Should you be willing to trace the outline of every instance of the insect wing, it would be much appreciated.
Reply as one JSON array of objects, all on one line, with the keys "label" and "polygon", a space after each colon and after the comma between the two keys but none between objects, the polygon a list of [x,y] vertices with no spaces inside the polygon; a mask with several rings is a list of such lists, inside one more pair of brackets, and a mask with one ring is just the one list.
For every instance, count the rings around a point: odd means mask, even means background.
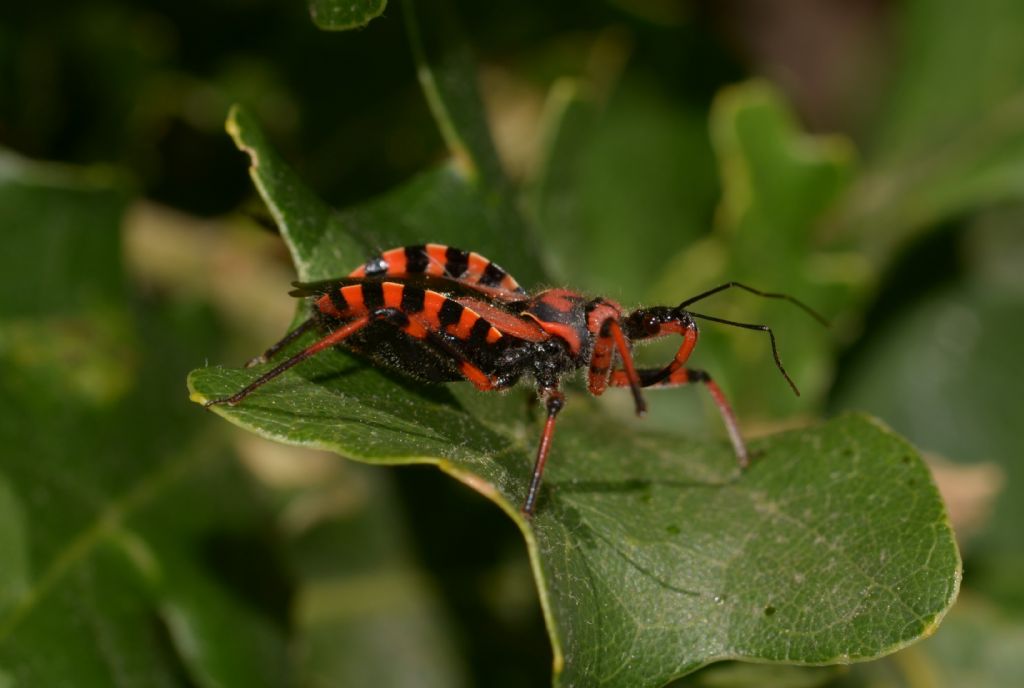
[{"label": "insect wing", "polygon": [[485,287],[450,278],[424,274],[417,274],[400,278],[358,277],[346,277],[313,282],[292,282],[294,289],[288,293],[295,297],[319,297],[333,290],[339,289],[345,286],[385,282],[398,282],[411,286],[438,292],[452,298],[468,297],[485,300],[503,307],[527,301],[528,295]]}]

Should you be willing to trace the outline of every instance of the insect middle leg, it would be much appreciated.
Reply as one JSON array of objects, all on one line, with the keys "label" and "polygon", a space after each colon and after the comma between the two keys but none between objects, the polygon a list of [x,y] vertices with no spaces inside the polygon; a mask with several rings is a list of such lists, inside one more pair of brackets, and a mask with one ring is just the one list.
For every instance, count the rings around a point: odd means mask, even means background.
[{"label": "insect middle leg", "polygon": [[538,448],[534,467],[528,492],[522,510],[527,517],[533,517],[543,474],[550,449],[557,417],[565,405],[564,396],[558,389],[543,389],[539,392],[544,399],[547,412],[547,417]]}]

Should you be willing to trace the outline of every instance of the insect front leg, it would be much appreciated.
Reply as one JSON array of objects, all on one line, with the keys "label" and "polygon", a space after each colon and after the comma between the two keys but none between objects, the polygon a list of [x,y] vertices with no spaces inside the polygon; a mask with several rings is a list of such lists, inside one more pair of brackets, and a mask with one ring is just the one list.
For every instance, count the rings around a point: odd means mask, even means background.
[{"label": "insect front leg", "polygon": [[[741,434],[735,414],[721,389],[706,371],[682,367],[678,367],[665,376],[665,369],[640,369],[638,373],[643,387],[672,387],[701,382],[709,391],[719,411],[741,468],[746,468],[749,464],[749,453]],[[610,377],[610,385],[618,387],[630,386],[630,382],[625,370],[614,370]]]},{"label": "insect front leg", "polygon": [[683,340],[671,361],[660,370],[645,372],[648,376],[642,386],[650,386],[660,380],[669,378],[674,372],[682,368],[688,360],[697,344],[699,332],[695,323],[686,313],[664,307],[654,307],[635,311],[626,319],[625,325],[627,333],[631,340],[651,339],[676,334],[682,336]]},{"label": "insect front leg", "polygon": [[619,319],[620,313],[619,308],[604,300],[596,300],[588,316],[587,327],[594,340],[588,374],[588,389],[595,396],[601,395],[607,386],[609,372],[612,365],[613,354],[617,351],[629,380],[635,403],[636,414],[640,416],[646,414],[646,404],[640,391],[641,387],[635,368],[629,343]]}]

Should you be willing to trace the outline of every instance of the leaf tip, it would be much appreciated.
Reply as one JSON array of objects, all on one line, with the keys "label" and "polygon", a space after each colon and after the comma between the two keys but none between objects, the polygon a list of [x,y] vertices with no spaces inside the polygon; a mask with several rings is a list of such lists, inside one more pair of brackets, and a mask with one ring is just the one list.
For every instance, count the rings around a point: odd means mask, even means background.
[{"label": "leaf tip", "polygon": [[203,369],[198,369],[190,372],[186,379],[186,384],[189,394],[189,401],[204,406],[206,405],[209,399],[204,393],[199,391],[196,389],[195,380],[196,377]]},{"label": "leaf tip", "polygon": [[225,129],[234,142],[237,148],[247,154],[250,158],[252,169],[258,168],[260,163],[258,152],[255,146],[248,141],[246,135],[251,129],[244,120],[249,116],[246,110],[240,105],[236,103],[230,107],[225,124]]},{"label": "leaf tip", "polygon": [[449,166],[455,175],[470,184],[475,184],[479,179],[478,169],[472,157],[466,148],[460,144],[450,144],[450,155]]}]

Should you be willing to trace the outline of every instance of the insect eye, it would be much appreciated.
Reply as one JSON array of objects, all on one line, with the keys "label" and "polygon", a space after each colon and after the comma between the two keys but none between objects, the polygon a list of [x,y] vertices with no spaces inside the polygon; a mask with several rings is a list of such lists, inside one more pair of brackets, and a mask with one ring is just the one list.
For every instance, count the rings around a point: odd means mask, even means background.
[{"label": "insect eye", "polygon": [[661,323],[660,319],[653,315],[649,315],[646,319],[644,326],[646,330],[647,334],[653,334],[657,333],[660,329]]}]

